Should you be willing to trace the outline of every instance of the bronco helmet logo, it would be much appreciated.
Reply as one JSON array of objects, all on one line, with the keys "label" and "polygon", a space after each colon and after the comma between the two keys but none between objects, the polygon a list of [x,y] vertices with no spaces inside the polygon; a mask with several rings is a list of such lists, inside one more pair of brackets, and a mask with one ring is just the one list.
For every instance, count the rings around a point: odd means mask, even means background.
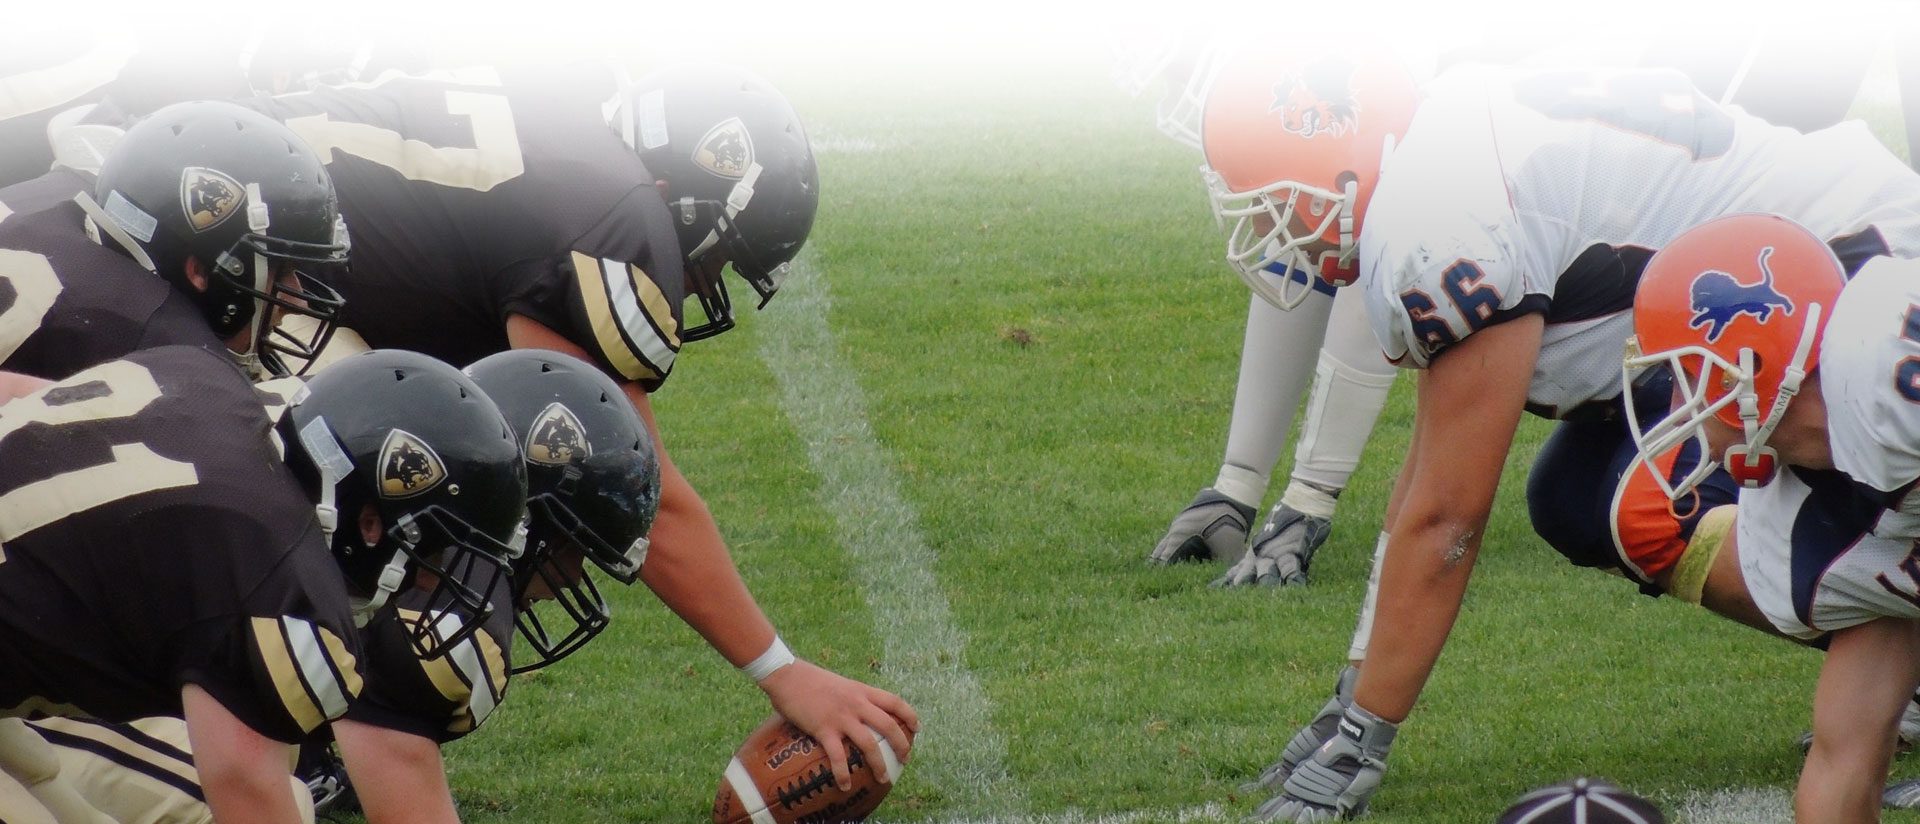
[{"label": "bronco helmet logo", "polygon": [[1324,134],[1337,139],[1357,129],[1360,109],[1353,90],[1354,64],[1339,57],[1330,57],[1312,63],[1282,78],[1273,88],[1273,100],[1268,112],[1280,114],[1284,131],[1309,139]]},{"label": "bronco helmet logo", "polygon": [[1774,276],[1767,262],[1774,251],[1774,247],[1768,245],[1760,250],[1757,262],[1763,278],[1758,284],[1740,284],[1733,274],[1711,268],[1696,276],[1690,286],[1690,307],[1694,313],[1688,324],[1689,328],[1707,327],[1707,343],[1716,343],[1733,320],[1743,314],[1752,314],[1762,325],[1771,320],[1776,309],[1784,316],[1791,316],[1795,310],[1793,302],[1774,287]]},{"label": "bronco helmet logo", "polygon": [[712,127],[697,143],[691,157],[696,166],[721,177],[732,179],[742,179],[755,158],[750,134],[741,120],[736,117],[721,122]]},{"label": "bronco helmet logo", "polygon": [[188,167],[183,170],[181,188],[181,202],[183,210],[195,232],[204,232],[220,225],[239,211],[244,190],[234,178],[220,171],[203,167]]},{"label": "bronco helmet logo", "polygon": [[392,499],[406,498],[428,492],[447,477],[443,462],[425,442],[407,432],[396,428],[390,431],[382,446],[379,459],[380,471],[379,489],[382,497]]},{"label": "bronco helmet logo", "polygon": [[565,465],[591,456],[592,450],[583,433],[583,429],[575,415],[563,404],[555,402],[544,409],[529,432],[524,450],[528,461],[549,465]]}]

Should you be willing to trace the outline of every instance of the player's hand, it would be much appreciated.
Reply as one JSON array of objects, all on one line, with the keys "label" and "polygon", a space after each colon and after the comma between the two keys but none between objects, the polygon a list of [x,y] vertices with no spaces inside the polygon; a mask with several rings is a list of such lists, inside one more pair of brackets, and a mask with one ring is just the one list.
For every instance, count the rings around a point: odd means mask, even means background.
[{"label": "player's hand", "polygon": [[1352,696],[1359,672],[1351,665],[1342,669],[1337,679],[1334,692],[1313,719],[1298,731],[1284,748],[1278,761],[1268,766],[1254,782],[1242,785],[1241,790],[1247,793],[1259,792],[1278,793],[1297,765],[1308,757],[1335,734],[1336,724],[1352,701]]},{"label": "player's hand", "polygon": [[1339,719],[1335,734],[1297,766],[1283,783],[1282,792],[1259,807],[1255,813],[1255,821],[1313,824],[1355,817],[1364,813],[1371,795],[1376,791],[1384,774],[1389,749],[1398,727],[1357,706],[1350,706]]},{"label": "player's hand", "polygon": [[880,761],[865,749],[872,738],[868,728],[884,737],[902,764],[908,760],[914,735],[919,731],[919,721],[913,708],[896,694],[843,677],[801,659],[781,668],[759,683],[777,712],[820,742],[830,759],[837,785],[844,791],[852,788],[847,747],[849,740],[876,764]]},{"label": "player's hand", "polygon": [[1309,516],[1283,504],[1276,504],[1261,531],[1253,538],[1251,550],[1210,585],[1215,587],[1264,586],[1281,586],[1305,584],[1312,557],[1330,536],[1331,520]]},{"label": "player's hand", "polygon": [[1211,561],[1232,561],[1238,559],[1245,550],[1254,508],[1238,502],[1211,488],[1203,488],[1189,505],[1174,518],[1165,536],[1160,539],[1148,559],[1151,564],[1162,565],[1194,560]]}]

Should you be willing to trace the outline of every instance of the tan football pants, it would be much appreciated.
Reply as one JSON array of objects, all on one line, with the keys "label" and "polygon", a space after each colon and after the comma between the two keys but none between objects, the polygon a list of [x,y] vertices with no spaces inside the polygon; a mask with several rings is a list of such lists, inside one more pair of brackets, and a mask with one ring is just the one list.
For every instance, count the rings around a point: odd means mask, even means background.
[{"label": "tan football pants", "polygon": [[[142,719],[130,725],[136,734],[125,734],[113,726],[81,720],[54,718],[24,724],[17,719],[0,719],[0,820],[8,824],[211,824],[212,815],[207,805],[182,787],[198,788],[198,778],[192,764],[184,720],[169,718]],[[314,822],[310,793],[304,783],[289,775],[296,803],[306,824]]]}]

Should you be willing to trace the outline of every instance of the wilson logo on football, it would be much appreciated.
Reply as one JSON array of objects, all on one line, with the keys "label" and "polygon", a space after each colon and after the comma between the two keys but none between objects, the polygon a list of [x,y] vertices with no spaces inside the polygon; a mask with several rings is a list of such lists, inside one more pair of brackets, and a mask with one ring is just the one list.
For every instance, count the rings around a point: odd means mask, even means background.
[{"label": "wilson logo on football", "polygon": [[1352,87],[1354,64],[1338,58],[1329,58],[1312,63],[1301,70],[1283,77],[1273,88],[1274,99],[1268,112],[1280,114],[1284,131],[1309,139],[1323,134],[1337,138],[1357,129],[1360,109]]},{"label": "wilson logo on football", "polygon": [[692,155],[693,162],[699,167],[719,176],[732,179],[741,179],[753,162],[754,153],[750,135],[740,118],[731,118],[714,126],[698,141]]},{"label": "wilson logo on football", "polygon": [[529,432],[524,450],[528,461],[549,465],[565,465],[591,456],[592,451],[583,434],[583,429],[575,415],[563,404],[555,402],[544,409]]},{"label": "wilson logo on football", "polygon": [[394,499],[411,497],[429,491],[447,477],[443,462],[427,444],[404,430],[393,429],[382,445],[380,460],[381,472],[379,487],[382,497]]},{"label": "wilson logo on football", "polygon": [[1716,343],[1733,320],[1743,314],[1750,314],[1760,323],[1764,324],[1771,320],[1776,309],[1784,316],[1791,316],[1795,310],[1793,302],[1774,287],[1774,276],[1767,262],[1775,247],[1767,246],[1759,251],[1758,264],[1763,279],[1757,284],[1742,284],[1730,273],[1718,270],[1707,270],[1696,276],[1690,286],[1690,307],[1694,313],[1688,328],[1708,327],[1707,343]]},{"label": "wilson logo on football", "polygon": [[181,186],[181,204],[190,224],[196,232],[204,232],[221,224],[238,212],[244,190],[235,179],[217,170],[201,167],[188,167],[183,170]]}]

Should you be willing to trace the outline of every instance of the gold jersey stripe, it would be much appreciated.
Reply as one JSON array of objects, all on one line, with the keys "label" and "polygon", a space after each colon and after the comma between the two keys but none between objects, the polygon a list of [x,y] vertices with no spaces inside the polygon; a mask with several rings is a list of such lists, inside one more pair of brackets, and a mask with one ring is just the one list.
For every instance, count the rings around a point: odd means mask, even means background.
[{"label": "gold jersey stripe", "polygon": [[668,346],[677,351],[681,344],[678,334],[679,323],[674,318],[671,304],[659,287],[648,274],[636,266],[629,264],[627,268],[641,303]]},{"label": "gold jersey stripe", "polygon": [[[459,712],[448,726],[450,732],[466,732],[472,728],[471,715],[468,709],[473,690],[453,665],[452,653],[432,659],[419,660],[423,672],[441,695],[450,703],[460,708]],[[400,619],[411,630],[424,620],[422,613],[412,610],[403,609],[398,611]]]},{"label": "gold jersey stripe", "polygon": [[283,636],[281,623],[274,618],[252,617],[252,628],[260,654],[283,705],[293,719],[303,730],[312,731],[327,720],[314,698],[308,694],[296,661]]},{"label": "gold jersey stripe", "polygon": [[348,699],[351,700],[359,695],[363,687],[363,680],[358,668],[358,661],[345,647],[344,641],[324,627],[316,627],[327,654],[340,677]]},{"label": "gold jersey stripe", "polygon": [[660,376],[640,361],[622,337],[618,321],[611,308],[598,259],[575,251],[572,255],[576,278],[576,284],[581,294],[592,334],[601,352],[611,365],[629,380],[649,380]]}]

